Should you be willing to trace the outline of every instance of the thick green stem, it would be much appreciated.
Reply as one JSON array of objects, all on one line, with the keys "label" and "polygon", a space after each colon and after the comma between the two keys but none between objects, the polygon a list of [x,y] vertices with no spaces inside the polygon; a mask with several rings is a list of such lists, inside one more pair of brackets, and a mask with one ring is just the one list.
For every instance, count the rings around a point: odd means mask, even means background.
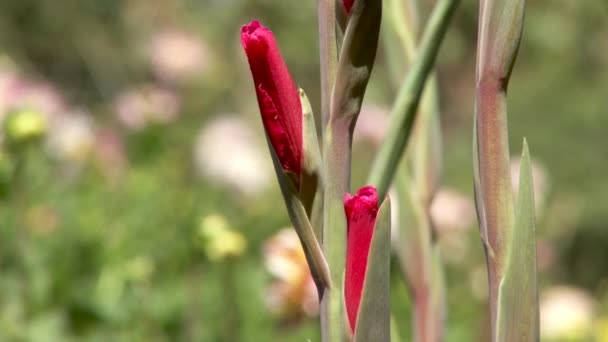
[{"label": "thick green stem", "polygon": [[350,192],[351,136],[349,126],[349,120],[343,118],[330,121],[327,127],[324,151],[325,163],[325,173],[324,177],[327,181],[324,196],[325,211],[323,221],[324,252],[329,264],[331,281],[334,285],[329,291],[325,291],[322,301],[322,327],[323,341],[339,342],[343,340],[344,333],[343,296],[342,292],[343,274],[345,267],[346,243],[346,222],[343,202],[345,193]]},{"label": "thick green stem", "polygon": [[440,0],[433,11],[423,35],[418,54],[409,72],[400,89],[394,106],[391,113],[391,119],[385,140],[372,167],[370,178],[370,183],[376,186],[379,198],[383,198],[387,192],[410,135],[418,106],[426,80],[433,66],[441,44],[459,0]]},{"label": "thick green stem", "polygon": [[336,24],[336,8],[334,0],[318,0],[318,16],[320,57],[321,85],[321,108],[322,136],[324,134],[330,114],[332,90],[336,75],[337,61]]}]

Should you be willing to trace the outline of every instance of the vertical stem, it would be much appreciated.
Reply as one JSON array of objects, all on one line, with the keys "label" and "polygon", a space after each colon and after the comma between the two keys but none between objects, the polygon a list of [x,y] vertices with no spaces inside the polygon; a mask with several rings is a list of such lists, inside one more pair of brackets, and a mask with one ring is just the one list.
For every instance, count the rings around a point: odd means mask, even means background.
[{"label": "vertical stem", "polygon": [[506,259],[506,251],[514,215],[513,200],[511,195],[508,135],[506,109],[506,95],[496,82],[483,82],[478,85],[478,94],[476,102],[477,113],[476,118],[476,127],[479,176],[479,186],[478,199],[479,205],[483,206],[483,215],[479,215],[483,221],[481,235],[486,253],[489,281],[490,314],[494,332],[497,315],[500,283],[504,273],[504,263]]},{"label": "vertical stem", "polygon": [[[514,200],[511,187],[507,116],[507,86],[520,44],[523,27],[525,0],[480,0],[479,28],[478,35],[476,81],[474,161],[475,181],[475,194],[481,237],[484,244],[488,269],[490,310],[492,333],[492,341],[530,341],[537,337],[535,333],[530,333],[537,327],[537,322],[530,322],[527,315],[535,303],[529,302],[522,304],[513,302],[513,298],[528,299],[526,290],[536,291],[535,284],[525,284],[522,291],[507,282],[507,271],[509,260],[515,253],[523,253],[528,247],[524,244],[513,245],[513,236],[515,221]],[[527,270],[526,263],[512,266],[520,270]],[[511,282],[522,283],[525,279],[514,279],[510,278]],[[520,277],[521,273],[512,276]]]},{"label": "vertical stem", "polygon": [[324,293],[322,300],[322,336],[324,342],[341,342],[344,333],[343,296],[342,292],[343,274],[345,267],[346,243],[346,222],[343,203],[344,196],[350,189],[351,138],[348,119],[334,119],[328,123],[324,148],[324,158],[326,186],[324,196],[325,209],[323,221],[324,252],[328,261],[333,287]]},{"label": "vertical stem", "polygon": [[325,133],[326,127],[329,120],[331,104],[332,90],[336,75],[337,56],[336,27],[336,8],[334,0],[318,0],[319,49],[320,53],[321,89],[321,107],[322,137]]}]

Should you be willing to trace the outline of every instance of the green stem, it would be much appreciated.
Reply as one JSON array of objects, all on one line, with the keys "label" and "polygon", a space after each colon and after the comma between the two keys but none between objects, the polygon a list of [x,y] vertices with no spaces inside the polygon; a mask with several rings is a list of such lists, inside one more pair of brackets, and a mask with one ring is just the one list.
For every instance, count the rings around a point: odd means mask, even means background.
[{"label": "green stem", "polygon": [[433,11],[423,35],[418,54],[409,72],[400,89],[394,106],[391,112],[391,119],[385,140],[381,147],[375,160],[370,174],[369,183],[376,186],[379,198],[383,198],[387,192],[412,130],[417,108],[423,91],[426,80],[434,65],[439,49],[459,0],[440,0]]},{"label": "green stem", "polygon": [[349,128],[349,119],[340,118],[332,120],[328,123],[324,148],[325,168],[325,174],[323,178],[327,180],[324,197],[325,210],[323,220],[324,252],[329,264],[331,281],[333,286],[329,291],[325,291],[322,300],[321,324],[323,341],[328,342],[342,342],[344,334],[343,297],[342,291],[343,273],[345,266],[346,244],[346,222],[343,204],[344,194],[349,192],[350,183],[351,143],[351,136]]},{"label": "green stem", "polygon": [[321,86],[321,115],[322,125],[321,134],[323,137],[330,114],[332,90],[336,75],[337,63],[336,22],[336,8],[334,0],[318,0],[318,15],[320,58]]}]

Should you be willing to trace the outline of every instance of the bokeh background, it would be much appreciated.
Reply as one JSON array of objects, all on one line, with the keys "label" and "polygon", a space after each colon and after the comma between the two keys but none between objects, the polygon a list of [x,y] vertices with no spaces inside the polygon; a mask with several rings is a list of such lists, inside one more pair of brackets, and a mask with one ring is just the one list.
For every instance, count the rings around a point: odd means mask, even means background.
[{"label": "bokeh background", "polygon": [[[273,30],[294,78],[319,108],[319,79],[316,1],[238,0],[63,0],[59,1],[3,0],[0,12],[0,120],[2,124],[0,160],[0,341],[319,341],[315,292],[282,203],[265,143],[248,67],[239,42],[239,27],[256,17]],[[529,1],[524,39],[509,91],[511,147],[516,165],[523,138],[527,136],[536,165],[542,341],[608,341],[608,6],[604,0]],[[448,297],[447,341],[487,341],[488,325],[485,265],[472,204],[472,126],[478,1],[463,0],[438,60],[444,148],[444,173],[441,191],[432,209],[447,269]],[[353,188],[361,186],[385,125],[394,90],[383,53],[380,49],[355,140]],[[410,299],[397,267],[393,267],[392,306],[402,337],[410,337]],[[433,1],[422,3],[423,18],[428,13]]]}]

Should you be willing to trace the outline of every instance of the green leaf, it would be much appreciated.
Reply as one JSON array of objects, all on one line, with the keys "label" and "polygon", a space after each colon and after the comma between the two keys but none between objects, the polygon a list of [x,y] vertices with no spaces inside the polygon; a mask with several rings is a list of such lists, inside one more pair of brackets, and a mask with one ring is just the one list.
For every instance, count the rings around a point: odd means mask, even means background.
[{"label": "green leaf", "polygon": [[284,172],[279,160],[267,137],[267,141],[272,158],[275,170],[279,184],[290,219],[298,235],[303,247],[309,267],[320,294],[323,290],[331,287],[331,283],[328,266],[319,243],[316,237],[301,199],[292,178]]},{"label": "green leaf", "polygon": [[536,253],[534,203],[533,181],[532,176],[530,157],[526,140],[524,138],[523,151],[521,159],[519,193],[517,203],[515,224],[512,231],[512,239],[507,254],[508,261],[503,279],[500,286],[499,295],[499,303],[497,333],[497,341],[506,342],[526,342],[539,340],[539,324]]},{"label": "green leaf", "polygon": [[359,308],[356,327],[354,338],[354,342],[390,342],[390,259],[391,255],[390,250],[391,216],[390,199],[386,198],[379,210],[370,247],[366,271],[361,300]]},{"label": "green leaf", "polygon": [[428,76],[431,71],[437,56],[439,49],[459,0],[440,0],[436,5],[425,28],[418,54],[407,76],[402,84],[391,112],[389,127],[384,141],[372,166],[368,183],[376,186],[380,198],[386,195],[411,133],[419,102]]},{"label": "green leaf", "polygon": [[300,181],[300,197],[312,226],[316,237],[318,241],[322,241],[322,210],[323,190],[321,173],[322,159],[318,141],[314,115],[309,101],[304,91],[299,89],[303,112],[303,156],[302,171]]}]

